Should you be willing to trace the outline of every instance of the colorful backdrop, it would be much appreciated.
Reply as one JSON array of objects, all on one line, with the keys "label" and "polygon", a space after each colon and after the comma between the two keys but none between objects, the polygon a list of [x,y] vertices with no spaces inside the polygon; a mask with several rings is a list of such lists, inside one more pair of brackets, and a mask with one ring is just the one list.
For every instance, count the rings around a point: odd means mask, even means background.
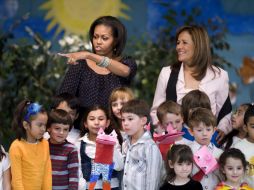
[{"label": "colorful backdrop", "polygon": [[[225,21],[228,29],[226,39],[230,45],[230,51],[217,52],[233,65],[230,67],[226,67],[229,73],[230,81],[236,89],[237,94],[236,105],[245,102],[254,101],[254,85],[253,81],[254,71],[254,64],[253,60],[254,56],[254,1],[248,0],[187,0],[173,0],[171,1],[155,0],[59,0],[0,0],[0,24],[1,30],[6,31],[13,28],[15,38],[20,39],[28,36],[26,29],[27,25],[45,39],[50,39],[55,46],[56,51],[60,51],[56,42],[65,34],[74,34],[86,36],[86,34],[92,21],[99,16],[104,15],[114,15],[121,19],[128,29],[129,39],[145,36],[156,41],[158,33],[164,24],[163,15],[165,10],[161,4],[163,2],[170,2],[174,10],[179,10],[183,8],[190,12],[193,7],[199,7],[203,12],[202,16],[194,19],[198,22],[204,21],[208,18],[219,17]],[[242,83],[242,78],[237,72],[241,66],[243,69],[246,83]],[[247,63],[243,63],[244,57],[250,58]]]}]

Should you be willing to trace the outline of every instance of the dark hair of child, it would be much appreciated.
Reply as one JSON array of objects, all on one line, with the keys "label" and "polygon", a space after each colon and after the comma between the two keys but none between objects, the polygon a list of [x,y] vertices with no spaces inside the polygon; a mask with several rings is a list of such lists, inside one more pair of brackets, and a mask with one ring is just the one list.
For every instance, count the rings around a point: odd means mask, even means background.
[{"label": "dark hair of child", "polygon": [[[34,104],[35,103],[28,100],[22,100],[18,105],[14,113],[14,116],[12,122],[12,128],[15,132],[16,134],[16,138],[20,140],[22,139],[20,138],[26,139],[26,131],[23,126],[23,121],[25,121],[25,116],[28,114],[29,110],[28,110],[32,104]],[[36,114],[36,115],[39,113],[43,113],[48,114],[42,106]],[[35,115],[30,115],[27,122],[31,122],[34,119]]]},{"label": "dark hair of child", "polygon": [[[222,145],[225,144],[224,150],[225,148],[225,150],[230,148],[233,142],[233,137],[238,135],[239,134],[239,130],[235,129],[234,129],[226,135],[222,140],[220,144]],[[241,105],[246,111],[250,105],[251,107],[251,104],[247,103]]]},{"label": "dark hair of child", "polygon": [[189,117],[189,113],[191,109],[198,107],[206,108],[210,110],[211,110],[211,107],[210,100],[206,93],[203,92],[199,90],[195,90],[191,91],[184,96],[182,100],[182,107],[183,117],[184,123],[188,123]]},{"label": "dark hair of child", "polygon": [[138,99],[134,99],[132,100],[131,100],[124,104],[121,110],[121,113],[130,113],[138,115],[140,117],[147,117],[148,121],[150,117],[150,110],[148,104],[143,100]]},{"label": "dark hair of child", "polygon": [[73,123],[71,116],[64,110],[60,109],[55,109],[51,110],[51,111],[48,116],[47,129],[51,127],[52,124],[58,124],[69,125],[70,127],[69,126],[69,131],[71,130]]},{"label": "dark hair of child", "polygon": [[171,113],[177,115],[182,115],[182,109],[180,105],[173,101],[169,100],[167,101],[166,101],[160,104],[158,108],[157,109],[157,115],[158,119],[162,124],[163,118],[167,113]]},{"label": "dark hair of child", "polygon": [[53,99],[52,106],[51,104],[51,109],[56,109],[59,105],[61,102],[65,101],[70,108],[76,110],[78,113],[80,108],[80,103],[79,99],[75,96],[71,94],[67,93],[61,93],[63,94],[56,95]]},{"label": "dark hair of child", "polygon": [[[220,168],[222,175],[223,173],[223,171],[222,171],[226,163],[226,161],[228,158],[232,158],[241,160],[244,170],[245,171],[246,171],[248,163],[247,162],[245,156],[241,151],[241,150],[234,148],[230,148],[226,150],[220,155],[218,163],[219,163]],[[226,177],[224,174],[224,178]]]},{"label": "dark hair of child", "polygon": [[195,108],[191,111],[188,122],[188,125],[190,129],[193,129],[194,126],[198,126],[201,122],[202,123],[207,126],[211,126],[215,127],[217,125],[217,121],[215,116],[213,114],[211,110],[204,108],[197,107],[199,108]]},{"label": "dark hair of child", "polygon": [[[88,107],[85,112],[82,119],[82,123],[84,126],[84,124],[87,120],[88,116],[90,112],[98,110],[101,110],[105,113],[106,119],[110,120],[109,119],[108,113],[107,110],[102,106],[98,105],[95,105]],[[82,126],[81,128],[80,135],[82,137],[87,133],[89,133],[89,131],[86,127]],[[110,124],[104,131],[107,134],[109,134],[114,130]],[[117,136],[121,136],[120,132],[116,130]]]},{"label": "dark hair of child", "polygon": [[[2,160],[5,155],[5,153],[3,151],[1,145],[2,147],[1,141],[0,139],[0,162],[1,160],[2,162]],[[0,138],[1,140],[2,138],[2,133],[0,133]]]},{"label": "dark hair of child", "polygon": [[172,182],[175,180],[176,176],[174,169],[175,168],[170,168],[169,165],[168,161],[172,161],[171,162],[172,165],[176,163],[182,163],[186,162],[189,163],[193,163],[193,155],[192,151],[189,146],[182,144],[174,144],[169,150],[167,154],[167,158],[165,162],[167,174],[167,176],[166,180],[170,182]]},{"label": "dark hair of child", "polygon": [[250,117],[254,117],[254,105],[252,104],[251,104],[246,111],[244,115],[244,123],[246,126],[248,122]]}]

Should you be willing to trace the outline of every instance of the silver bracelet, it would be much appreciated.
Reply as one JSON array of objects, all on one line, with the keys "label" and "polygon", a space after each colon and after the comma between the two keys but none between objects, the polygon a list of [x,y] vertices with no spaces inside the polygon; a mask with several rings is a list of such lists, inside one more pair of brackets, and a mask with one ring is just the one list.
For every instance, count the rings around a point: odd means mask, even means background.
[{"label": "silver bracelet", "polygon": [[103,67],[108,67],[110,63],[110,59],[108,57],[104,56],[102,60],[98,63],[97,64],[98,66]]}]

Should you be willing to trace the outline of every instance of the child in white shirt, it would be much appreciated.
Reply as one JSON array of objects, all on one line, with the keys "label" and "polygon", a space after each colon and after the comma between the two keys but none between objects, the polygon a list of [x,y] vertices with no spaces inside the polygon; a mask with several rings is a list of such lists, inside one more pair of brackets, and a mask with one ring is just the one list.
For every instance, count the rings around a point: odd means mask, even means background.
[{"label": "child in white shirt", "polygon": [[[217,160],[222,152],[222,150],[217,148],[214,144],[211,143],[211,139],[214,132],[214,129],[216,125],[216,118],[211,111],[205,108],[194,108],[190,114],[188,122],[188,126],[189,126],[193,134],[195,140],[193,142],[190,146],[193,152],[194,153],[204,146],[207,146],[208,150],[214,156]],[[204,190],[214,190],[215,186],[219,183],[220,179],[218,170],[216,170],[204,176],[203,176],[200,181],[202,185]],[[200,168],[195,164],[194,164],[192,173],[194,178],[194,176],[200,171]]]}]

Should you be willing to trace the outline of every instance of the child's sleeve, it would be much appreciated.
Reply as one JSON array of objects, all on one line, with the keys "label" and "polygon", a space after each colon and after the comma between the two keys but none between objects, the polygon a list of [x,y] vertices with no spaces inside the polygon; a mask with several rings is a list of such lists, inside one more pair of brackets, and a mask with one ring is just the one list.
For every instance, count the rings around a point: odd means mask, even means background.
[{"label": "child's sleeve", "polygon": [[146,155],[147,165],[146,182],[147,182],[146,186],[147,187],[143,189],[150,190],[154,190],[159,189],[159,187],[161,184],[163,180],[163,173],[165,170],[164,165],[161,154],[157,146],[158,145],[152,144],[151,146],[147,146],[146,149]]},{"label": "child's sleeve", "polygon": [[47,141],[45,140],[46,143],[45,144],[46,160],[44,173],[44,177],[42,190],[51,190],[52,188],[52,168],[50,156],[49,150],[49,146]]},{"label": "child's sleeve", "polygon": [[22,151],[21,151],[19,146],[14,141],[10,148],[9,153],[11,164],[11,168],[12,178],[11,182],[12,186],[12,189],[19,190],[24,190],[24,188],[22,178]]},{"label": "child's sleeve", "polygon": [[115,165],[114,166],[114,170],[119,171],[121,171],[123,169],[124,165],[124,160],[123,156],[121,152],[121,147],[119,143],[117,141],[117,143],[114,147],[113,161]]},{"label": "child's sleeve", "polygon": [[79,164],[78,153],[76,147],[70,152],[70,153],[68,157],[68,167],[67,165],[69,176],[69,188],[67,189],[72,190],[76,190],[78,189],[79,181]]}]

